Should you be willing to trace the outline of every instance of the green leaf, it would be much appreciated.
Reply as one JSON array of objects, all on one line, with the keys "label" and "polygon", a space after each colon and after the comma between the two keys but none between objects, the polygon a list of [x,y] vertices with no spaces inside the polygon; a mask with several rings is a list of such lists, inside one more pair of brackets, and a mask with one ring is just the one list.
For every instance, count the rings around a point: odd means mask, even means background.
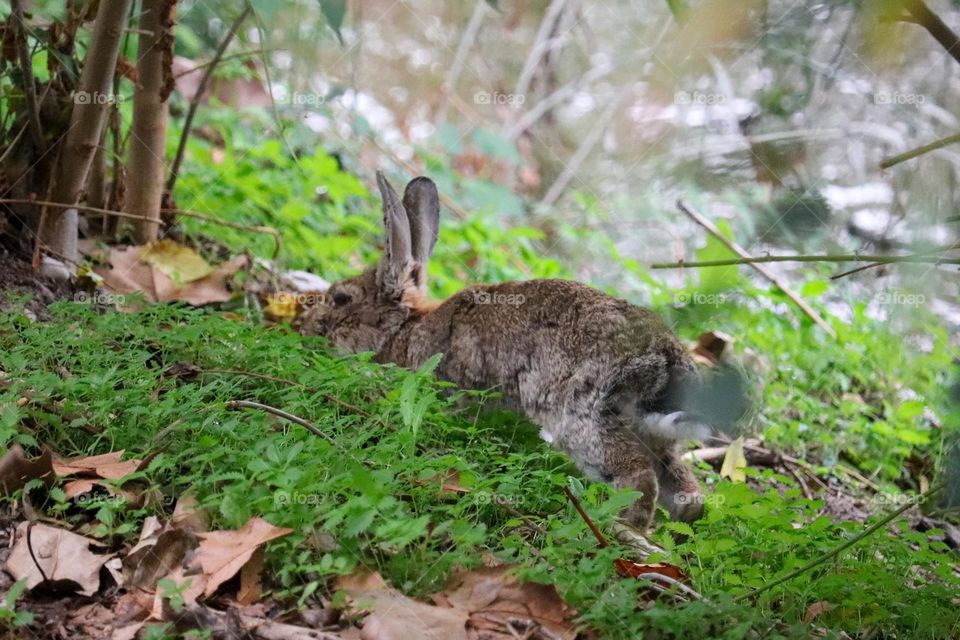
[{"label": "green leaf", "polygon": [[320,0],[321,11],[328,24],[336,35],[341,45],[345,44],[340,30],[346,13],[346,0]]},{"label": "green leaf", "polygon": [[669,8],[675,19],[679,23],[684,22],[687,16],[688,9],[683,0],[666,0]]},{"label": "green leaf", "polygon": [[674,521],[665,522],[663,526],[672,531],[679,534],[692,537],[694,534],[692,527],[688,524],[684,522]]},{"label": "green leaf", "polygon": [[826,292],[829,286],[828,281],[814,280],[805,283],[801,290],[801,294],[806,297],[816,298]]},{"label": "green leaf", "polygon": [[[734,288],[742,279],[739,265],[732,265],[728,266],[702,267],[698,268],[700,280],[700,288],[702,293],[711,293]],[[712,235],[707,238],[706,246],[697,252],[696,257],[697,261],[709,261],[739,258],[737,254]],[[716,225],[723,235],[729,239],[733,240],[733,234],[726,220],[718,220]]]}]

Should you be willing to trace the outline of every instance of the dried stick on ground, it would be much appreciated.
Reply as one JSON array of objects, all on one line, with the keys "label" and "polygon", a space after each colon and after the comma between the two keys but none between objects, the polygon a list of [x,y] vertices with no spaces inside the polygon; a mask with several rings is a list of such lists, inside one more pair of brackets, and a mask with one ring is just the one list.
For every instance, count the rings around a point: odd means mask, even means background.
[{"label": "dried stick on ground", "polygon": [[[121,38],[126,22],[131,0],[113,0],[99,5],[90,48],[85,58],[78,86],[74,94],[74,104],[63,150],[55,172],[52,201],[70,206],[76,205],[87,180],[88,171],[99,143],[105,120],[111,106],[107,98],[111,91]],[[58,209],[41,232],[41,239],[48,248],[74,264],[77,259],[77,228],[78,214],[75,207],[64,210]]]},{"label": "dried stick on ground", "polygon": [[[760,265],[751,262],[751,266],[772,283],[783,291],[795,304],[831,337],[836,338],[836,333],[828,323],[804,300],[795,292],[784,284],[781,279],[768,269]],[[715,237],[730,249],[745,259],[751,259],[749,254],[735,242],[729,239],[711,222],[701,214],[690,207],[683,200],[679,200],[677,204],[678,208]]]},{"label": "dried stick on ground", "polygon": [[176,0],[143,0],[140,17],[137,68],[139,86],[135,92],[124,211],[146,217],[134,225],[135,237],[138,243],[153,242],[158,236],[163,190],[164,163],[168,115],[167,99],[173,88],[172,66],[173,54],[173,35]]}]

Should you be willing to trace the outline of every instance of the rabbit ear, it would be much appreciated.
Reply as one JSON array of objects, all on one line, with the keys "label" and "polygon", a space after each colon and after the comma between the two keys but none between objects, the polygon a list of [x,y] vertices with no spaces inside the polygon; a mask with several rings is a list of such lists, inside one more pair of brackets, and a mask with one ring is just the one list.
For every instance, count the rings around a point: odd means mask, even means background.
[{"label": "rabbit ear", "polygon": [[376,176],[382,199],[385,233],[385,251],[377,270],[377,283],[381,291],[392,299],[401,300],[415,265],[411,249],[411,233],[406,213],[398,195],[386,179],[382,172],[377,171]]},{"label": "rabbit ear", "polygon": [[[437,240],[439,225],[439,217],[440,209],[438,191],[433,181],[426,177],[421,176],[414,179],[408,183],[403,198],[403,205],[407,213],[409,221],[413,258],[421,264],[421,276],[425,281],[426,266]],[[420,282],[421,286],[426,282]]]}]

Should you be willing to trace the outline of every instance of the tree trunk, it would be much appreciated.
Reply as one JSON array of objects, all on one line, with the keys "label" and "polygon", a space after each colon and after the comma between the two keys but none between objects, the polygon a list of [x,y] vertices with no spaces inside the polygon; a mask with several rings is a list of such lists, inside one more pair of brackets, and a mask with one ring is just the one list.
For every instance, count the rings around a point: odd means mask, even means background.
[{"label": "tree trunk", "polygon": [[[99,3],[91,45],[85,59],[78,87],[74,94],[74,104],[69,128],[55,173],[52,201],[68,205],[76,205],[85,186],[89,169],[101,137],[105,120],[110,107],[112,83],[122,35],[125,27],[130,0],[110,0]],[[40,234],[46,247],[55,257],[66,261],[66,267],[73,273],[77,260],[77,210],[72,208],[64,210],[51,208],[49,220]]]},{"label": "tree trunk", "polygon": [[125,212],[146,217],[151,220],[135,220],[135,238],[140,244],[157,240],[164,183],[164,164],[167,122],[167,99],[174,85],[171,68],[173,56],[173,32],[176,0],[143,0],[139,27],[140,31],[137,68],[140,85],[135,92],[132,129],[127,175]]}]

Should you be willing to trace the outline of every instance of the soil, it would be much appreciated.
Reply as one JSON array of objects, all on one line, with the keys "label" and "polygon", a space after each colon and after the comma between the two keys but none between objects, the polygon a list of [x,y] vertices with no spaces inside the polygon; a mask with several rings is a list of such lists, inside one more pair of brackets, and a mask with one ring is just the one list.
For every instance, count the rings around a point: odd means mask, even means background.
[{"label": "soil", "polygon": [[[55,282],[33,271],[31,264],[26,260],[14,254],[0,251],[0,313],[8,313],[21,305],[27,316],[35,320],[47,318],[46,307],[57,300],[70,299],[75,292],[72,284]],[[19,300],[25,296],[29,297],[24,303]]]}]

